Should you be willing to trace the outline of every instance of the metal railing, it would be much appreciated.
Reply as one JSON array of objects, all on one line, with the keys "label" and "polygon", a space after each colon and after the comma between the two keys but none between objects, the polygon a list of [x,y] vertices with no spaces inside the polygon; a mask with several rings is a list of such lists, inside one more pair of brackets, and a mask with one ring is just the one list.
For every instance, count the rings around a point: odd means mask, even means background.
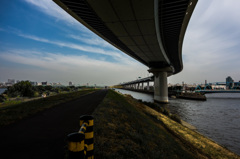
[{"label": "metal railing", "polygon": [[72,133],[68,135],[68,153],[69,159],[93,159],[94,157],[94,134],[93,129],[94,121],[92,116],[85,115],[80,117],[80,124],[81,128],[80,128],[79,132]]}]

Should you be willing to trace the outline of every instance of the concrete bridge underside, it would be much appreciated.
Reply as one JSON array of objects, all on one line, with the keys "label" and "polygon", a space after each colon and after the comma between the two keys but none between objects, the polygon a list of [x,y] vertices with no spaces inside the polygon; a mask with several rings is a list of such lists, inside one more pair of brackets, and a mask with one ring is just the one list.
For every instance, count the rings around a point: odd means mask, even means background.
[{"label": "concrete bridge underside", "polygon": [[154,100],[161,102],[168,102],[167,91],[167,77],[180,72],[183,68],[182,59],[182,45],[186,29],[191,16],[197,2],[197,0],[53,0],[56,3],[73,17],[92,31],[122,51],[145,65],[149,67],[149,72],[153,73],[155,77],[155,93]]}]

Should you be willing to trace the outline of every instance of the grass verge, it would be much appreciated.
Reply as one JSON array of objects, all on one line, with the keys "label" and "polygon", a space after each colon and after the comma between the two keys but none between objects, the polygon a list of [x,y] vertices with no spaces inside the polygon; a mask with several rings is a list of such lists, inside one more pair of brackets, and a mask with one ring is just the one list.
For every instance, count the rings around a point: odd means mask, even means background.
[{"label": "grass verge", "polygon": [[113,91],[109,91],[103,102],[98,106],[93,114],[95,119],[94,131],[95,135],[95,158],[106,158],[104,159],[113,158],[152,158],[150,159],[159,158],[173,159],[182,158],[232,158],[238,158],[240,157],[222,147],[198,133],[187,128],[170,119],[164,115],[148,107],[129,96],[123,96]]},{"label": "grass verge", "polygon": [[63,94],[59,94],[54,96],[50,96],[45,98],[42,98],[26,102],[19,103],[12,105],[6,107],[0,108],[0,126],[2,126],[7,125],[24,118],[34,114],[36,113],[52,107],[58,104],[67,102],[73,100],[74,100],[85,94],[93,92],[94,90],[90,89],[92,90],[82,90],[80,91]]},{"label": "grass verge", "polygon": [[163,126],[147,115],[140,109],[128,101],[124,96],[110,90],[103,102],[97,107],[94,113],[95,121],[94,131],[95,135],[95,157],[108,159],[109,158],[140,158],[144,159],[149,158],[153,159],[156,158],[172,158],[170,159],[179,158],[196,158],[194,153],[190,151],[181,144],[179,140],[173,137]]}]

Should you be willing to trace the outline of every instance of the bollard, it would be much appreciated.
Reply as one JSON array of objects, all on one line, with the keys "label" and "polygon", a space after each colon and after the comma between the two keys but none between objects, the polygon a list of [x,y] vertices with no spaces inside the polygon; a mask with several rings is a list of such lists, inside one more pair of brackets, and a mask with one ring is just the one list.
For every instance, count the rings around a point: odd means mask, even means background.
[{"label": "bollard", "polygon": [[[84,145],[86,153],[85,152],[86,156],[86,159],[93,159],[94,157],[94,134],[93,129],[94,123],[93,119],[95,119],[91,116],[85,115],[80,117],[80,122],[81,130],[80,128],[79,133],[83,133],[85,134],[85,138]],[[84,129],[83,125],[87,125],[86,129]]]},{"label": "bollard", "polygon": [[81,159],[81,158],[83,159],[85,155],[84,152],[84,138],[85,138],[84,134],[83,134],[76,132],[77,133],[72,133],[67,136],[68,142],[68,151],[69,159],[74,159],[78,158]]}]

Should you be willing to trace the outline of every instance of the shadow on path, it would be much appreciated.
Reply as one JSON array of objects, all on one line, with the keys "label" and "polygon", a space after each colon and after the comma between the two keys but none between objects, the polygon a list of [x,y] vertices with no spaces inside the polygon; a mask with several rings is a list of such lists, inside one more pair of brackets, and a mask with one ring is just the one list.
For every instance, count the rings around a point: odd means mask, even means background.
[{"label": "shadow on path", "polygon": [[64,158],[65,152],[66,140],[67,134],[78,131],[80,127],[79,124],[79,117],[82,115],[87,115],[91,114],[94,110],[101,102],[105,96],[108,90],[99,90],[99,91],[80,97],[79,99],[62,104],[60,104],[54,107],[39,113],[29,118],[20,121],[14,124],[4,127],[0,128],[0,145],[1,159],[13,159],[17,158],[22,159],[22,158],[27,159],[59,159]]}]

